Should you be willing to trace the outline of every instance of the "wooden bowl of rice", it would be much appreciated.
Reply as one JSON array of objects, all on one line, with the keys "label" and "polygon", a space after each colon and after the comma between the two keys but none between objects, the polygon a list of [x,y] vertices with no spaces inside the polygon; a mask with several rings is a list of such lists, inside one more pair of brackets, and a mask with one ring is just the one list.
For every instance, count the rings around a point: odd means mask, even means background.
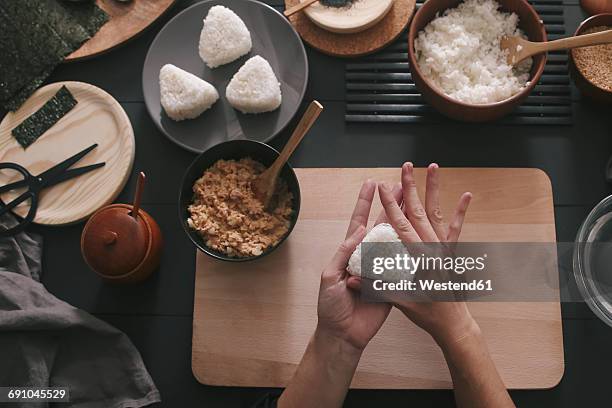
[{"label": "wooden bowl of rice", "polygon": [[[545,53],[533,57],[533,63],[529,72],[529,82],[519,91],[506,99],[497,102],[477,104],[464,102],[450,97],[432,83],[421,70],[417,62],[417,54],[415,50],[415,40],[419,34],[429,23],[448,9],[457,7],[463,1],[459,0],[428,0],[416,12],[409,30],[408,39],[408,56],[413,80],[426,101],[444,115],[457,120],[472,122],[483,122],[498,119],[508,114],[521,104],[533,90],[543,74],[546,58]],[[497,0],[503,12],[512,12],[519,16],[518,28],[524,31],[530,41],[547,41],[545,26],[534,8],[526,0]]]}]

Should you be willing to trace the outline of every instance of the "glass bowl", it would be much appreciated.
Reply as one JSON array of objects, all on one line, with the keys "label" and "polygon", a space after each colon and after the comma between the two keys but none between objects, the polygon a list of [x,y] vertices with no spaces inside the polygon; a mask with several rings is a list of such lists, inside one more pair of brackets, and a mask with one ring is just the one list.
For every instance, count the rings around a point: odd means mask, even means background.
[{"label": "glass bowl", "polygon": [[583,298],[593,312],[603,321],[612,327],[612,196],[608,196],[595,206],[583,223],[578,232],[574,249],[573,262],[574,277],[578,288]]}]

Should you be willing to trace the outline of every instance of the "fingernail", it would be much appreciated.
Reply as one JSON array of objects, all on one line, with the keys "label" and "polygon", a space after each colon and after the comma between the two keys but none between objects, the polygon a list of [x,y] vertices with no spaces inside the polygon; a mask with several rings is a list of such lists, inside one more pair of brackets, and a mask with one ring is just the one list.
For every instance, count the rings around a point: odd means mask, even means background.
[{"label": "fingernail", "polygon": [[407,164],[409,169],[413,169],[414,166],[412,162],[408,162]]},{"label": "fingernail", "polygon": [[429,167],[432,169],[437,169],[439,167],[437,163],[431,163]]}]

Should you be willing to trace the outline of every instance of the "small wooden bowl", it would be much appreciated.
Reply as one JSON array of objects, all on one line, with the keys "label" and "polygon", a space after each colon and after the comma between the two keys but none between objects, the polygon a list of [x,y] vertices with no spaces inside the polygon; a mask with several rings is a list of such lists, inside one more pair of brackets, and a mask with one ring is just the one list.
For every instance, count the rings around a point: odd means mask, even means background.
[{"label": "small wooden bowl", "polygon": [[612,13],[612,0],[581,0],[580,3],[581,7],[590,15],[595,15],[605,13]]},{"label": "small wooden bowl", "polygon": [[[449,97],[430,83],[421,72],[418,66],[414,44],[415,39],[420,31],[439,14],[443,13],[446,9],[453,8],[460,4],[462,0],[428,0],[416,12],[409,30],[408,39],[408,49],[409,65],[413,80],[426,101],[443,114],[454,119],[471,122],[481,122],[495,120],[508,114],[523,102],[536,86],[542,76],[546,60],[546,54],[541,54],[533,57],[530,82],[523,90],[509,98],[499,102],[488,104],[472,104],[464,103]],[[519,27],[527,34],[529,41],[547,41],[545,26],[534,8],[524,0],[497,0],[501,5],[503,11],[516,13],[519,17]]]},{"label": "small wooden bowl", "polygon": [[[584,76],[580,70],[576,67],[574,59],[574,50],[569,51],[569,62],[570,74],[580,92],[584,95],[596,101],[604,103],[612,103],[612,92],[603,89],[596,85]],[[592,16],[581,23],[574,35],[580,35],[590,28],[600,26],[612,26],[612,13],[605,13]]]},{"label": "small wooden bowl", "polygon": [[395,0],[360,0],[349,7],[327,7],[317,2],[308,7],[304,11],[305,15],[315,24],[328,31],[340,34],[349,34],[363,31],[375,25],[383,19],[390,10]]}]

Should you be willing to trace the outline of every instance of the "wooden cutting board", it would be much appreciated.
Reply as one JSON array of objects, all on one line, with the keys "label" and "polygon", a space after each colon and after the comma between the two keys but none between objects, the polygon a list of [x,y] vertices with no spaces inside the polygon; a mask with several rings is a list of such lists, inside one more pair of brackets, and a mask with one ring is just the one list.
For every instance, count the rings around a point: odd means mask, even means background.
[{"label": "wooden cutting board", "polygon": [[[292,376],[316,324],[316,306],[320,274],[343,238],[360,185],[365,179],[399,181],[399,169],[349,169],[296,169],[302,191],[302,207],[297,225],[288,240],[268,257],[248,264],[232,264],[214,260],[201,253],[197,254],[194,312],[192,368],[197,379],[203,384],[233,386],[283,387]],[[449,214],[462,192],[471,191],[474,195],[462,234],[462,241],[499,242],[556,242],[552,190],[548,177],[538,169],[482,169],[442,169],[441,203],[444,213]],[[507,303],[471,303],[470,309],[482,328],[493,358],[507,387],[515,389],[538,389],[554,387],[560,380],[564,371],[563,345],[560,306],[558,302]],[[453,388],[450,376],[442,354],[430,337],[394,309],[380,331],[366,348],[352,383],[352,388],[403,389],[438,389]],[[425,171],[418,168],[417,173],[422,198]],[[377,202],[370,219],[378,213],[380,206]]]}]

